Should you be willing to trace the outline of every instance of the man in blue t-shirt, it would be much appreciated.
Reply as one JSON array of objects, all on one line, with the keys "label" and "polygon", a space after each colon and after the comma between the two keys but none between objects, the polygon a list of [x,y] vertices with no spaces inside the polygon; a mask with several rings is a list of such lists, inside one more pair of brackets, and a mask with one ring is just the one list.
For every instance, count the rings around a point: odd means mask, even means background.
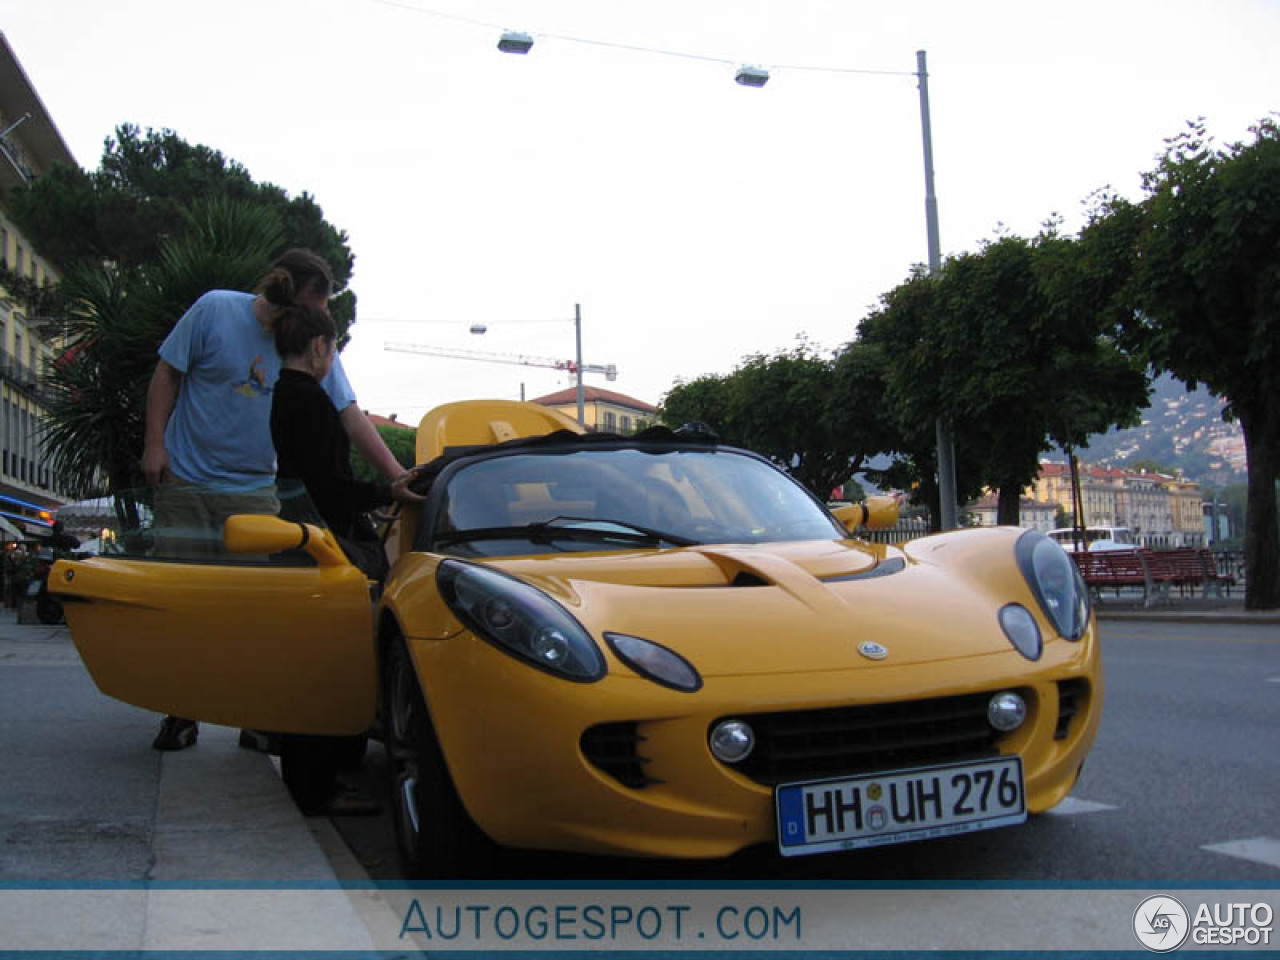
[{"label": "man in blue t-shirt", "polygon": [[[279,513],[279,505],[274,484],[276,459],[270,429],[271,394],[281,367],[271,328],[275,316],[296,304],[325,309],[334,283],[327,262],[310,250],[294,249],[280,256],[254,294],[222,290],[206,292],[181,318],[159,349],[159,359],[147,393],[145,447],[140,466],[149,484],[156,488],[154,525],[168,555],[202,556],[219,551],[224,519],[235,513]],[[323,384],[354,446],[379,470],[393,480],[404,471],[359,406],[338,360]],[[199,731],[195,721],[167,716],[152,746],[162,750],[182,749],[195,743]]]}]

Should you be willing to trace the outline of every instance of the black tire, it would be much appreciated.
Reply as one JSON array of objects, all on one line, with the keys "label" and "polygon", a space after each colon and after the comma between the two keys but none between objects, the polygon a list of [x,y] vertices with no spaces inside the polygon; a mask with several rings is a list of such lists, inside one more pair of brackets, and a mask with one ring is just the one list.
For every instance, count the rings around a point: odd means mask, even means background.
[{"label": "black tire", "polygon": [[369,738],[369,734],[361,734],[355,736],[343,737],[338,747],[337,761],[340,769],[351,771],[359,769],[363,764],[366,755]]},{"label": "black tire", "polygon": [[401,639],[392,641],[383,670],[383,735],[387,758],[389,801],[400,854],[408,875],[417,878],[469,877],[483,874],[491,862],[493,846],[466,813],[445,764],[411,658]]},{"label": "black tire", "polygon": [[36,605],[36,612],[38,620],[43,624],[53,625],[62,623],[66,620],[64,610],[60,601],[47,593],[42,592],[37,598]]},{"label": "black tire", "polygon": [[295,734],[282,734],[280,747],[281,777],[295,803],[306,817],[321,815],[338,787],[338,772],[340,768],[341,738]]}]

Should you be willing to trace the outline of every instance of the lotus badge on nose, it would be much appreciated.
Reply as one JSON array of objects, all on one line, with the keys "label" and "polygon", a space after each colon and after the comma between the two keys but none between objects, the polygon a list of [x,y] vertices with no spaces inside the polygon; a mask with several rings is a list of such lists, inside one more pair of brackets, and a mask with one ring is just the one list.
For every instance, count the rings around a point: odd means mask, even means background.
[{"label": "lotus badge on nose", "polygon": [[874,660],[882,660],[886,658],[889,652],[886,647],[876,642],[870,641],[863,641],[858,648],[860,654],[869,659]]}]

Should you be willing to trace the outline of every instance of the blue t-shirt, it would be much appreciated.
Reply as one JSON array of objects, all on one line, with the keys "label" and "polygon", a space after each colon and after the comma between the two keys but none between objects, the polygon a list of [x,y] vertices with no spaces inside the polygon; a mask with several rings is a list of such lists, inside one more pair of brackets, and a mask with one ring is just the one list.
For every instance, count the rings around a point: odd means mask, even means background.
[{"label": "blue t-shirt", "polygon": [[[271,395],[282,365],[271,334],[261,326],[253,311],[254,294],[216,289],[205,294],[184,314],[158,350],[161,358],[184,375],[175,406],[165,429],[165,443],[171,471],[182,480],[218,490],[235,492],[260,488],[274,482],[276,459],[270,431]],[[322,384],[339,413],[356,400],[338,357]]]}]

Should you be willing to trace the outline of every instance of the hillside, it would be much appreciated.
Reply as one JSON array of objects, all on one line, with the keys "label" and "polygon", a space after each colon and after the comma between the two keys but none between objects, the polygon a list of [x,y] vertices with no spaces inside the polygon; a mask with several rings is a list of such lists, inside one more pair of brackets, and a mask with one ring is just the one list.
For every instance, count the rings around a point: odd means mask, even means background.
[{"label": "hillside", "polygon": [[1154,381],[1150,406],[1144,411],[1140,426],[1091,437],[1088,449],[1079,450],[1079,456],[1087,463],[1122,468],[1136,461],[1153,461],[1175,470],[1180,469],[1186,478],[1209,488],[1245,483],[1246,466],[1243,436],[1238,423],[1222,421],[1224,402],[1202,387],[1189,392],[1183,383],[1166,375]]}]

